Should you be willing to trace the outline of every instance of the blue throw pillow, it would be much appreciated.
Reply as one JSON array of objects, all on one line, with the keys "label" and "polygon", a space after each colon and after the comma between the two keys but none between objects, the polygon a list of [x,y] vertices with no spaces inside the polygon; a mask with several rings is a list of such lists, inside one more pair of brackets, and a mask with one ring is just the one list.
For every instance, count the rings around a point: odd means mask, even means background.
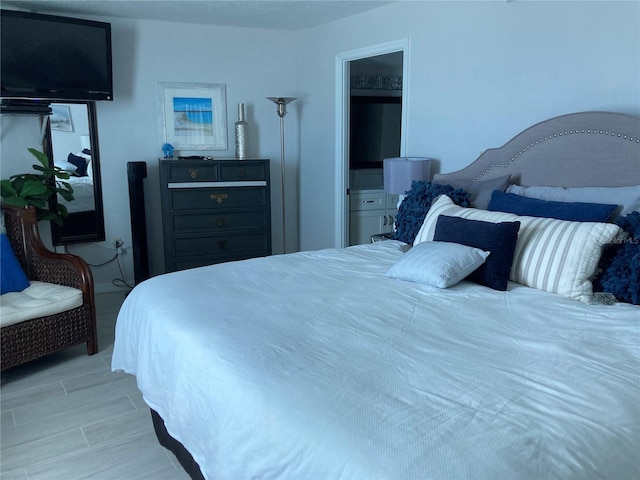
[{"label": "blue throw pillow", "polygon": [[77,175],[82,177],[84,176],[88,176],[88,166],[87,161],[85,158],[77,156],[71,153],[68,156],[67,161],[75,166]]},{"label": "blue throw pillow", "polygon": [[618,301],[640,305],[640,212],[634,211],[623,217],[618,217],[615,223],[628,233],[629,237],[620,243],[607,246],[604,251],[600,261],[599,268],[600,273],[593,281],[594,292],[605,292],[613,294]]},{"label": "blue throw pillow", "polygon": [[618,205],[592,203],[551,201],[532,198],[510,193],[506,193],[496,190],[492,192],[491,200],[488,206],[488,210],[517,214],[523,216],[544,217],[570,221],[589,222],[607,222],[611,215],[618,207]]},{"label": "blue throw pillow", "polygon": [[13,251],[9,240],[6,234],[2,233],[0,236],[0,294],[4,294],[10,292],[20,292],[29,286],[29,281],[24,272]]},{"label": "blue throw pillow", "polygon": [[461,189],[455,189],[450,185],[444,185],[421,181],[413,181],[411,190],[408,191],[400,206],[395,220],[396,230],[394,239],[402,241],[409,244],[413,244],[415,238],[423,223],[429,209],[434,200],[443,194],[447,195],[456,204],[464,207],[468,206],[469,194]]},{"label": "blue throw pillow", "polygon": [[494,223],[444,215],[440,215],[437,221],[433,240],[458,243],[491,252],[483,265],[469,275],[467,279],[496,290],[506,291],[520,226],[520,221]]}]

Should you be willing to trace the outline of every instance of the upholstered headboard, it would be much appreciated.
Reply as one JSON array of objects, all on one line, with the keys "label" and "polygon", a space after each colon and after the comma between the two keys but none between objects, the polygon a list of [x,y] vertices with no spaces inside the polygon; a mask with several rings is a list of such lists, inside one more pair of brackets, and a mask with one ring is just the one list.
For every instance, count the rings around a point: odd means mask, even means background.
[{"label": "upholstered headboard", "polygon": [[435,175],[434,179],[443,180],[449,178],[473,180],[482,180],[511,174],[511,182],[529,186],[534,185],[575,187],[598,186],[627,186],[640,184],[640,117],[608,112],[583,112],[559,116],[536,124],[516,136],[502,147],[489,149],[467,167],[452,173]]}]

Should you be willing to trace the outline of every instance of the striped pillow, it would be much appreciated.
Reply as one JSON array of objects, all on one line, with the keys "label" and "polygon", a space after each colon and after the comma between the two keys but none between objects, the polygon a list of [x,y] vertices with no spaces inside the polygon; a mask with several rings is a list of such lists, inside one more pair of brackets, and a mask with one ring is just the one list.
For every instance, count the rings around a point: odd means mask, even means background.
[{"label": "striped pillow", "polygon": [[496,223],[517,221],[521,223],[509,280],[531,287],[586,302],[591,302],[593,291],[590,278],[594,273],[601,255],[603,245],[611,242],[620,232],[620,228],[613,224],[590,222],[573,222],[548,218],[523,216],[507,213],[459,207],[444,195],[434,201],[414,241],[414,245],[433,239],[438,215],[446,215]]}]

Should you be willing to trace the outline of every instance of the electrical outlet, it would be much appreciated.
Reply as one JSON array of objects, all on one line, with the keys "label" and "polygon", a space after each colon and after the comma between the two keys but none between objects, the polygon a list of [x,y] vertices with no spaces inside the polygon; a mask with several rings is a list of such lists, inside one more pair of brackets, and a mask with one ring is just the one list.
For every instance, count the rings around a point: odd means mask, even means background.
[{"label": "electrical outlet", "polygon": [[115,253],[120,254],[124,253],[124,243],[121,237],[115,237],[113,240],[113,249],[117,252]]}]

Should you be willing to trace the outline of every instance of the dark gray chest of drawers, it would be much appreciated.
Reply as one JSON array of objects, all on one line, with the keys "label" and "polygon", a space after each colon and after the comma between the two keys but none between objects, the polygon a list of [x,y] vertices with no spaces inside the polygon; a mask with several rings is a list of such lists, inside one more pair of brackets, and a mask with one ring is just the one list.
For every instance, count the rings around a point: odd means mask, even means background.
[{"label": "dark gray chest of drawers", "polygon": [[167,272],[228,261],[271,255],[271,225],[269,159],[167,160],[160,159],[161,196],[163,224],[165,268]]}]

